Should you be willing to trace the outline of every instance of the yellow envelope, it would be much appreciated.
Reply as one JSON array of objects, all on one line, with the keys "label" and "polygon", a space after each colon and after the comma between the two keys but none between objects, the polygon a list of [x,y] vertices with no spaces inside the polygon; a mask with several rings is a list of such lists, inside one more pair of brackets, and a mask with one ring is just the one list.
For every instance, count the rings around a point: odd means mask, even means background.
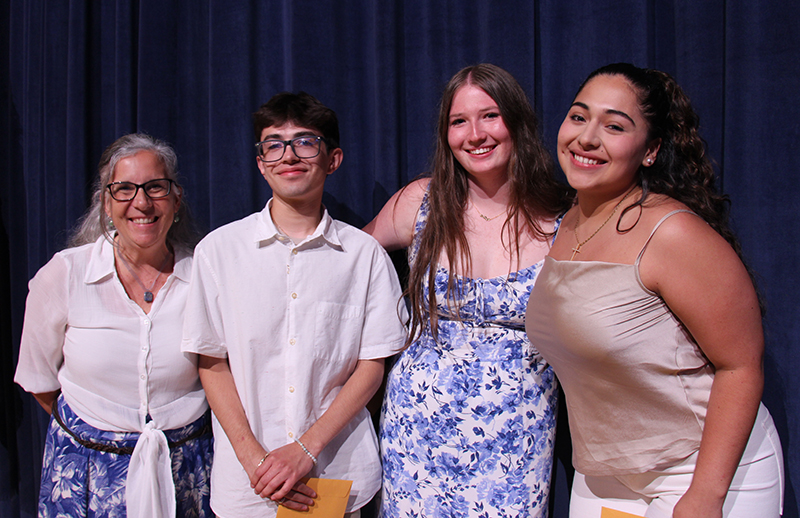
[{"label": "yellow envelope", "polygon": [[314,505],[309,507],[309,511],[297,511],[289,509],[283,506],[279,506],[277,514],[277,518],[303,518],[311,516],[318,518],[343,518],[349,498],[352,481],[346,480],[311,478],[301,480],[307,485],[315,491],[317,495]]},{"label": "yellow envelope", "polygon": [[641,516],[625,512],[602,507],[601,510],[601,514],[600,518],[645,518]]}]

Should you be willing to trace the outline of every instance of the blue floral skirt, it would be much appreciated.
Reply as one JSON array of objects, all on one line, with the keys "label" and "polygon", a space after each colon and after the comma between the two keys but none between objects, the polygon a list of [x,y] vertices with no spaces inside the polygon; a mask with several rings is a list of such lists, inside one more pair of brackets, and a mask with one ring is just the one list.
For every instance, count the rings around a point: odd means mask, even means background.
[{"label": "blue floral skirt", "polygon": [[[126,517],[126,491],[125,487],[130,459],[133,450],[139,437],[138,433],[103,431],[91,426],[78,417],[60,396],[57,405],[57,411],[63,424],[75,437],[71,435],[52,417],[50,422],[45,445],[38,510],[40,517],[93,517]],[[176,493],[176,514],[178,518],[215,517],[210,507],[210,476],[213,454],[213,436],[209,426],[211,413],[207,412],[204,416],[184,427],[164,432],[170,446],[171,464]],[[79,443],[97,445],[110,451],[101,451]]]}]

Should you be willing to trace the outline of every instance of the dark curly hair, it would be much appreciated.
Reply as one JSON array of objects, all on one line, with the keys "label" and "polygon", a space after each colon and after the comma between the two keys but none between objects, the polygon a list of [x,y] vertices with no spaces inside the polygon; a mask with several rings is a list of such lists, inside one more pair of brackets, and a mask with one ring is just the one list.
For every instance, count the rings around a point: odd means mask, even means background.
[{"label": "dark curly hair", "polygon": [[[620,229],[619,223],[625,213],[642,205],[650,192],[666,195],[681,202],[704,219],[710,226],[728,242],[745,265],[740,244],[729,224],[730,199],[717,191],[715,181],[716,177],[711,161],[706,153],[706,144],[699,133],[699,118],[692,106],[689,98],[670,74],[654,69],[640,68],[628,63],[613,63],[593,71],[580,86],[578,93],[597,75],[622,76],[632,85],[638,96],[638,105],[648,125],[648,140],[660,139],[661,143],[654,163],[649,167],[639,166],[637,180],[642,190],[640,198],[622,212],[617,223],[617,230],[623,232],[634,228]],[[748,267],[748,272],[756,285],[753,273]]]}]

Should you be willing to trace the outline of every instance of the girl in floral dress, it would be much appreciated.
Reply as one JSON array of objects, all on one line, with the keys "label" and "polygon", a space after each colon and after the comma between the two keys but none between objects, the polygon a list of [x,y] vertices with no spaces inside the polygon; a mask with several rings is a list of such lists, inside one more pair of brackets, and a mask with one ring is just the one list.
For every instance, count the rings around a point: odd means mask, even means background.
[{"label": "girl in floral dress", "polygon": [[387,517],[546,517],[552,464],[557,387],[552,371],[525,336],[524,321],[528,297],[557,225],[557,216],[568,207],[570,193],[553,179],[551,161],[538,136],[536,117],[523,90],[510,74],[494,65],[482,64],[460,70],[446,86],[439,113],[437,148],[430,176],[414,181],[396,194],[365,229],[390,250],[408,247],[411,270],[407,293],[412,307],[410,342],[389,375],[382,416],[381,437],[383,468],[382,516]]}]

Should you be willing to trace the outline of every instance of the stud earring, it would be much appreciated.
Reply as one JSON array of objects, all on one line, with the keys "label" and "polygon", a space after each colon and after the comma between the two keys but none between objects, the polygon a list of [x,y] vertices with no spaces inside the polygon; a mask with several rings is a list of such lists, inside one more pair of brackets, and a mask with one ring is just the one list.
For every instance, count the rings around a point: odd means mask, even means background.
[{"label": "stud earring", "polygon": [[108,230],[112,231],[115,230],[115,225],[112,218],[110,217],[111,216],[107,217],[107,226]]},{"label": "stud earring", "polygon": [[180,217],[176,212],[175,216],[174,214],[173,223],[178,223],[180,221]]},{"label": "stud earring", "polygon": [[647,161],[648,165],[651,165],[653,161],[652,158],[648,158]]}]

